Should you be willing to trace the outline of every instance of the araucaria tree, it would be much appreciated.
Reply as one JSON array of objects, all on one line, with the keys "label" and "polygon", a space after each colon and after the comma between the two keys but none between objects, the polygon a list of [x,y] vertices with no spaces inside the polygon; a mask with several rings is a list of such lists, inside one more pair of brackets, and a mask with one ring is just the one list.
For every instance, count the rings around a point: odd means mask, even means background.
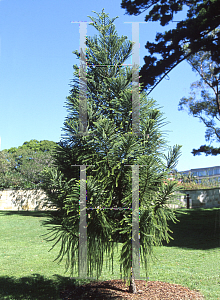
[{"label": "araucaria tree", "polygon": [[[79,203],[80,195],[80,165],[86,165],[87,213],[87,238],[88,260],[87,269],[89,276],[93,276],[94,269],[98,278],[101,274],[103,263],[103,254],[106,253],[113,267],[114,249],[119,243],[123,243],[120,258],[120,271],[126,279],[130,281],[130,291],[135,293],[135,285],[132,285],[132,249],[132,165],[139,165],[139,212],[140,254],[148,276],[148,259],[152,256],[153,245],[160,245],[163,239],[169,240],[170,236],[167,219],[177,220],[174,211],[168,205],[169,201],[175,201],[174,192],[178,189],[176,181],[168,181],[169,173],[176,165],[180,152],[180,146],[176,145],[170,148],[166,144],[161,128],[165,124],[163,117],[154,100],[147,98],[143,91],[140,95],[140,135],[136,135],[132,131],[132,69],[123,65],[131,54],[132,48],[132,42],[125,37],[118,36],[113,23],[116,18],[110,19],[103,9],[101,14],[96,13],[98,18],[90,17],[99,34],[98,38],[87,37],[87,134],[80,135],[79,125],[79,97],[80,91],[78,66],[74,65],[74,78],[70,94],[67,98],[67,105],[68,115],[64,123],[65,134],[57,147],[57,151],[54,158],[58,171],[45,173],[44,187],[49,200],[57,207],[57,211],[50,213],[48,221],[43,224],[49,227],[48,240],[61,241],[62,245],[57,259],[67,257],[67,266],[73,271],[78,266],[80,213]],[[76,50],[75,53],[79,59],[81,55]],[[128,209],[116,210],[123,207]],[[115,210],[108,209],[114,206]],[[168,155],[163,153],[168,150]]]}]

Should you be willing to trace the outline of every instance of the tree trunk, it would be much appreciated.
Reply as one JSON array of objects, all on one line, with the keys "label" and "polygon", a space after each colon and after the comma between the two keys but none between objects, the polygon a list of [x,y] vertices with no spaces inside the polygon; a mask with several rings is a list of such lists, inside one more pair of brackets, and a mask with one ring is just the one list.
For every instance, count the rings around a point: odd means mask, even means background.
[{"label": "tree trunk", "polygon": [[132,293],[137,293],[137,291],[134,277],[132,271],[131,272],[130,283],[129,288],[129,292]]}]

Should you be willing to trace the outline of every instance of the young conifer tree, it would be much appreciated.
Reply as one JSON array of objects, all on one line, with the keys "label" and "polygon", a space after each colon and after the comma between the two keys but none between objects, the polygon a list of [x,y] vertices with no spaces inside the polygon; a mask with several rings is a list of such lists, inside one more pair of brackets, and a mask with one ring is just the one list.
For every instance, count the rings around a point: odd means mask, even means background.
[{"label": "young conifer tree", "polygon": [[[66,257],[67,266],[73,271],[78,265],[80,207],[79,209],[80,184],[79,165],[86,165],[87,184],[86,182],[87,195],[86,208],[107,208],[101,209],[88,210],[87,222],[88,274],[92,276],[95,269],[97,278],[101,275],[103,263],[103,254],[106,253],[112,263],[112,273],[113,271],[114,249],[119,243],[123,243],[120,258],[120,269],[130,286],[129,291],[136,292],[132,270],[132,209],[132,167],[126,165],[140,165],[139,172],[139,213],[140,253],[148,278],[148,259],[152,256],[153,245],[160,245],[164,238],[168,243],[170,237],[167,223],[168,219],[176,220],[175,213],[167,204],[174,199],[174,193],[178,188],[176,182],[168,180],[169,173],[176,165],[180,152],[180,146],[176,145],[169,150],[160,127],[165,125],[163,116],[153,99],[148,99],[144,91],[140,95],[140,135],[132,134],[132,68],[123,66],[132,52],[132,42],[125,37],[118,36],[113,23],[116,18],[110,19],[103,9],[101,14],[96,13],[99,18],[89,17],[94,23],[90,25],[97,29],[99,37],[87,37],[87,117],[88,123],[86,135],[79,135],[79,67],[74,65],[74,78],[70,94],[67,98],[67,105],[68,115],[64,123],[65,136],[60,142],[54,155],[56,166],[55,171],[45,172],[44,187],[49,200],[58,210],[50,214],[48,221],[43,224],[49,226],[50,240],[61,241],[62,245],[58,258],[62,259]],[[79,59],[80,55],[78,51],[73,51]],[[131,209],[116,210],[123,207]],[[116,208],[115,210],[107,209],[112,207]],[[163,154],[168,150],[168,155]]]}]

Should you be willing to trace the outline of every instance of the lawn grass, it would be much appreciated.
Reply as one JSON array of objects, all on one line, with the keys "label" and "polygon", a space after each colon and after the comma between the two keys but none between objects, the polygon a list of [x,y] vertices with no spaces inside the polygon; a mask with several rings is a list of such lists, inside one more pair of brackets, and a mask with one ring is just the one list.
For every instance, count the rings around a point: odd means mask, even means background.
[{"label": "lawn grass", "polygon": [[[55,247],[51,252],[48,252],[53,243],[44,241],[42,235],[47,232],[46,228],[41,225],[41,221],[46,219],[45,212],[26,212],[0,211],[0,222],[1,226],[0,237],[0,299],[6,300],[13,300],[17,299],[28,300],[42,300],[49,299],[60,300],[59,291],[75,280],[70,280],[70,273],[65,273],[65,261],[59,265],[53,261],[56,257],[59,250],[59,246]],[[155,248],[154,252],[158,260],[154,260],[151,265],[151,271],[149,276],[149,280],[154,281],[163,281],[182,285],[192,289],[198,289],[205,297],[205,299],[210,300],[220,299],[220,208],[214,208],[212,209],[200,209],[180,210],[188,212],[187,216],[179,213],[177,209],[177,216],[180,221],[176,224],[170,223],[170,228],[173,232],[174,239],[169,244],[163,243],[163,246]],[[120,279],[120,270],[118,262],[119,252],[114,265],[114,275],[110,273],[104,262],[102,275],[100,280]],[[144,269],[141,268],[141,276],[144,277]]]}]

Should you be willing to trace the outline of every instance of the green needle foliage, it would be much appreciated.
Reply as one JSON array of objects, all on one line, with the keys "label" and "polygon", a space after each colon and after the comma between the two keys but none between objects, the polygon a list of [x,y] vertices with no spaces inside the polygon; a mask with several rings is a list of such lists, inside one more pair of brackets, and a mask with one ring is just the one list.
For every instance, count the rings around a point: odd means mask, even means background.
[{"label": "green needle foliage", "polygon": [[[87,37],[87,114],[88,118],[87,135],[79,135],[79,68],[74,64],[74,78],[71,90],[66,102],[68,115],[64,123],[65,135],[57,147],[57,151],[54,160],[57,166],[51,171],[45,172],[44,189],[50,202],[57,207],[57,211],[51,213],[44,225],[48,226],[48,240],[53,240],[56,245],[60,240],[62,245],[57,259],[61,260],[66,257],[66,268],[75,269],[78,263],[80,209],[79,205],[80,191],[80,183],[79,166],[73,165],[87,165],[86,173],[87,177],[87,208],[104,208],[87,210],[87,226],[88,274],[92,276],[95,269],[97,278],[101,275],[103,263],[103,253],[106,252],[113,267],[114,250],[118,243],[122,243],[120,272],[126,278],[130,278],[132,263],[131,259],[132,251],[131,239],[132,235],[132,167],[127,165],[140,165],[139,172],[139,223],[141,260],[145,262],[146,278],[148,274],[148,259],[153,253],[153,245],[161,245],[162,240],[169,241],[170,235],[167,220],[176,221],[175,212],[166,205],[175,200],[174,192],[178,189],[177,182],[168,180],[170,171],[176,166],[180,153],[180,146],[176,145],[169,149],[168,155],[163,154],[168,147],[161,129],[165,124],[163,116],[153,99],[148,99],[145,92],[140,93],[140,135],[132,134],[132,68],[120,66],[131,56],[132,42],[125,37],[118,37],[113,23],[116,18],[110,19],[103,9],[101,14],[96,13],[98,18],[90,17],[100,36]],[[117,208],[131,208],[119,210],[103,209],[112,207]],[[80,54],[76,50],[74,53],[80,58]],[[98,65],[112,65],[110,66],[96,66]]]}]

